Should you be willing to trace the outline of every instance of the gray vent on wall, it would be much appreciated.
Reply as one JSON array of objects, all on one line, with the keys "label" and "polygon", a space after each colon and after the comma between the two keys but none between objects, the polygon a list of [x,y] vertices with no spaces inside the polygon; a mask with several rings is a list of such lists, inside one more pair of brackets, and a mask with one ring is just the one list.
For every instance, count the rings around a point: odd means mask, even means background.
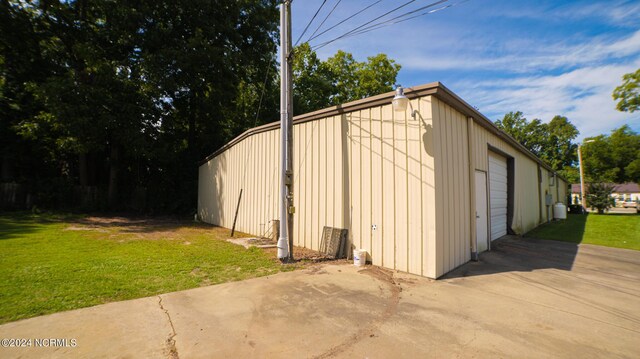
[{"label": "gray vent on wall", "polygon": [[347,229],[343,229],[324,226],[323,229],[319,251],[324,254],[332,258],[346,258],[348,253],[347,252]]}]

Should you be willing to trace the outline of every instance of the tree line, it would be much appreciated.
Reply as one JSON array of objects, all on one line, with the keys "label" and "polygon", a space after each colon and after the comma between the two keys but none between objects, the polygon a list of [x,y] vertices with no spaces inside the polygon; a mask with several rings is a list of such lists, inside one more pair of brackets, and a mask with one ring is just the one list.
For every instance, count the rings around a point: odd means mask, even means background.
[{"label": "tree line", "polygon": [[[19,184],[26,188],[29,205],[54,208],[66,207],[90,210],[139,210],[149,212],[189,212],[196,207],[198,161],[250,127],[279,119],[279,80],[277,58],[279,8],[277,0],[208,1],[198,0],[110,0],[34,1],[0,0],[0,132],[1,182]],[[350,53],[340,52],[327,61],[321,61],[306,43],[294,49],[294,112],[298,114],[391,90],[400,67],[383,53],[358,63]]]},{"label": "tree line", "polygon": [[[580,132],[565,116],[554,116],[549,123],[544,123],[539,119],[527,120],[521,112],[509,112],[501,119],[495,121],[496,125],[548,164],[571,183],[579,183],[578,157],[577,153],[578,145],[575,141]],[[640,182],[640,134],[634,131],[626,124],[613,130],[608,134],[603,134],[585,139],[581,149],[585,183],[611,183]],[[623,83],[613,91],[612,98],[618,101],[616,108],[621,111],[634,112],[640,107],[640,69],[635,72],[623,76]]]}]

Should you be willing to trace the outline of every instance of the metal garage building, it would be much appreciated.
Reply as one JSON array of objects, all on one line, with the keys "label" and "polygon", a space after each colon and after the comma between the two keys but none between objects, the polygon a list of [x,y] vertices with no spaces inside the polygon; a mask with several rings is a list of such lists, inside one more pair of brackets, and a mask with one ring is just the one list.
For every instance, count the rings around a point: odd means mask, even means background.
[{"label": "metal garage building", "polygon": [[[509,136],[497,129],[493,123],[441,84],[437,82],[405,90],[411,106],[406,112],[394,112],[391,104],[393,92],[298,116],[294,120],[294,240],[296,245],[318,250],[323,226],[347,228],[352,247],[367,250],[373,264],[435,279],[470,260],[475,254],[490,248],[490,242],[508,233],[522,234],[547,221],[551,212],[548,204],[565,201],[567,184],[544,163]],[[243,192],[236,228],[245,233],[261,234],[270,221],[278,218],[280,123],[273,123],[248,130],[205,159],[199,169],[198,214],[203,221],[228,228],[232,226],[240,188]]]}]

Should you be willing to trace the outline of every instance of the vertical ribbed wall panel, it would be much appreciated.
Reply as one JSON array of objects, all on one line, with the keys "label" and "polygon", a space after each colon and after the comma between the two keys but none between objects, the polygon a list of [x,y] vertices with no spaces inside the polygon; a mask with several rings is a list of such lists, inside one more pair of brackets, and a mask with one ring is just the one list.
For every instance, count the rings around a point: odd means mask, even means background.
[{"label": "vertical ribbed wall panel", "polygon": [[[511,226],[514,231],[519,234],[525,233],[540,224],[540,211],[542,211],[542,222],[547,221],[547,214],[544,195],[546,190],[553,195],[554,199],[558,198],[555,186],[549,186],[549,171],[541,167],[542,177],[542,183],[538,183],[538,164],[520,151],[480,126],[475,126],[474,151],[476,169],[487,171],[488,162],[487,151],[489,146],[496,148],[514,158],[515,166],[514,197],[514,217]],[[540,198],[538,198],[538,188],[540,188]],[[562,202],[566,200],[559,198]]]},{"label": "vertical ribbed wall panel", "polygon": [[358,122],[353,122],[360,130],[359,144],[360,154],[360,170],[352,171],[351,180],[351,191],[359,196],[360,210],[359,208],[360,216],[359,220],[360,224],[360,231],[358,235],[354,234],[354,238],[362,244],[359,247],[366,250],[369,254],[370,260],[373,249],[373,238],[372,223],[374,210],[373,197],[372,161],[374,157],[372,151],[372,128],[373,126],[372,113],[374,109],[359,110]]},{"label": "vertical ribbed wall panel", "polygon": [[394,214],[395,232],[394,236],[395,240],[395,268],[398,270],[408,272],[408,251],[410,238],[408,234],[408,212],[407,208],[409,204],[407,188],[408,175],[407,168],[407,121],[405,113],[393,112],[393,132],[394,138],[392,143],[394,151],[393,157],[394,167]]},{"label": "vertical ribbed wall panel", "polygon": [[[426,232],[425,228],[427,224],[422,222],[423,204],[423,182],[421,174],[421,153],[424,149],[422,142],[422,128],[419,116],[415,118],[405,116],[405,133],[406,143],[405,156],[406,164],[405,187],[406,205],[407,259],[406,271],[417,274],[423,275],[423,251],[425,246]],[[412,100],[412,107],[417,110],[420,115],[424,114],[419,109],[419,100]]]},{"label": "vertical ribbed wall panel", "polygon": [[[329,226],[349,229],[349,239],[352,247],[366,249],[374,264],[422,275],[435,277],[436,226],[434,136],[431,96],[410,101],[419,114],[415,119],[410,116],[410,109],[403,113],[394,112],[390,104],[296,124],[294,129],[294,203],[296,210],[294,226],[294,238],[296,245],[318,250],[322,227]],[[231,228],[240,188],[243,192],[237,223],[237,231],[258,235],[267,229],[270,221],[278,218],[279,178],[279,129],[252,134],[218,155],[200,167],[198,207],[201,218],[207,222]]]},{"label": "vertical ribbed wall panel", "polygon": [[372,246],[370,255],[373,264],[383,266],[383,194],[384,190],[382,177],[383,169],[383,153],[382,130],[382,112],[380,107],[371,108],[371,119],[370,123],[371,131],[371,205],[371,226]]},{"label": "vertical ribbed wall panel", "polygon": [[350,170],[347,175],[349,179],[349,198],[350,204],[349,213],[350,225],[349,237],[351,242],[355,248],[363,249],[369,251],[368,245],[368,241],[363,232],[363,210],[365,206],[363,203],[362,193],[366,182],[368,185],[369,181],[363,181],[359,185],[353,180],[357,178],[362,179],[362,150],[362,146],[364,132],[362,129],[362,111],[356,111],[345,116],[345,120],[348,124],[348,157],[350,160]]},{"label": "vertical ribbed wall panel", "polygon": [[436,209],[437,229],[436,233],[438,249],[436,254],[437,270],[436,276],[439,276],[461,265],[470,259],[469,174],[469,165],[467,131],[467,120],[462,114],[445,103],[434,99],[434,116],[433,125],[434,133],[436,185]]},{"label": "vertical ribbed wall panel", "polygon": [[387,106],[382,108],[381,134],[382,154],[382,174],[381,183],[382,190],[380,194],[382,197],[382,222],[378,226],[382,236],[382,265],[388,268],[395,269],[395,244],[396,240],[395,231],[395,195],[394,150],[393,146],[394,134],[394,126],[391,107]]}]

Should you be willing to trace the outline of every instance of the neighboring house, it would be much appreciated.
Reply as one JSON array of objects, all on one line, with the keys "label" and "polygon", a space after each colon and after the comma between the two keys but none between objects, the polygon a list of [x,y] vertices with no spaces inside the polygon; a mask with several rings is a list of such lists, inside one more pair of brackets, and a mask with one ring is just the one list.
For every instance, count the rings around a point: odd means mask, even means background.
[{"label": "neighboring house", "polygon": [[[613,184],[614,190],[611,196],[614,199],[616,207],[622,207],[625,202],[634,202],[640,201],[640,185],[636,183],[630,183],[617,184]],[[581,204],[580,195],[580,184],[571,184],[571,200],[572,204]],[[585,184],[585,195],[587,194],[588,184]]]},{"label": "neighboring house", "polygon": [[[295,245],[318,250],[323,226],[346,228],[351,247],[367,250],[372,264],[432,278],[437,278],[476,257],[478,253],[490,249],[491,241],[509,233],[522,234],[549,220],[552,205],[567,198],[567,184],[548,166],[512,138],[500,130],[487,118],[437,81],[405,91],[412,106],[403,112],[395,112],[392,107],[393,92],[294,117],[294,195],[295,213],[293,235]],[[243,190],[236,225],[238,231],[258,235],[271,220],[278,219],[280,123],[272,123],[248,130],[203,160],[199,169],[198,215],[203,221],[228,228],[232,226],[241,189]]]}]

